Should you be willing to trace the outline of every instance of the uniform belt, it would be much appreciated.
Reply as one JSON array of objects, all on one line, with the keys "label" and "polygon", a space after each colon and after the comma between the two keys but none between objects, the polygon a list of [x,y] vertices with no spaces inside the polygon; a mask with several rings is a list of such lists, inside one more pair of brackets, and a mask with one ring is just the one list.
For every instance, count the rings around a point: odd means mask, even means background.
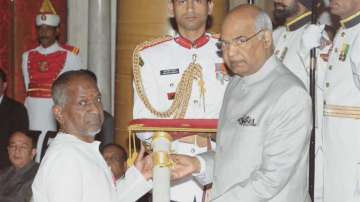
[{"label": "uniform belt", "polygon": [[50,89],[38,88],[29,88],[27,92],[27,96],[31,97],[42,98],[49,98],[53,97],[51,95],[51,91]]},{"label": "uniform belt", "polygon": [[29,85],[29,89],[37,88],[46,89],[51,89],[52,85],[51,83],[30,83]]},{"label": "uniform belt", "polygon": [[324,110],[324,116],[336,117],[343,118],[347,118],[360,119],[360,107],[350,106],[329,105],[325,105]]}]

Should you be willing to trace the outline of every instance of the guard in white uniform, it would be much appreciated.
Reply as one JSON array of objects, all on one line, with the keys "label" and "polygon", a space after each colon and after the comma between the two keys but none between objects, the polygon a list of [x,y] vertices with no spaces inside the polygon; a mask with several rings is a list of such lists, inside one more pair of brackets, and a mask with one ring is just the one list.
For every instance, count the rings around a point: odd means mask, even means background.
[{"label": "guard in white uniform", "polygon": [[328,65],[326,69],[324,99],[325,97],[324,121],[324,202],[356,202],[360,201],[360,138],[359,134],[360,130],[360,75],[360,1],[335,0],[331,2],[331,13],[341,16],[341,27],[338,31],[334,39],[333,46],[330,53]]},{"label": "guard in white uniform", "polygon": [[[169,109],[175,98],[175,93],[179,83],[190,64],[194,61],[202,67],[202,73],[204,86],[199,85],[199,80],[194,80],[191,89],[191,95],[188,102],[185,116],[180,118],[207,119],[217,119],[219,114],[225,88],[229,78],[222,60],[217,54],[217,49],[216,44],[218,39],[209,34],[205,34],[196,41],[192,43],[181,36],[169,37],[164,38],[154,45],[143,49],[139,52],[140,58],[140,73],[145,95],[153,107],[159,111],[165,111]],[[196,194],[196,201],[201,201],[202,195],[202,187],[192,180],[188,178],[186,183],[181,183],[177,182],[171,189],[171,199],[180,202],[193,201]],[[207,146],[200,147],[195,144],[191,144],[178,141],[174,141],[172,145],[172,150],[177,153],[183,154],[194,155],[207,151]],[[134,101],[133,118],[162,118],[152,113],[144,104],[138,93],[134,92]],[[151,137],[150,133],[138,134],[139,139],[145,140]],[[203,90],[205,91],[204,95],[200,95]],[[168,118],[176,118],[174,117],[165,117]]]},{"label": "guard in white uniform", "polygon": [[[184,16],[195,15],[201,15],[206,20],[206,16],[211,13],[212,7],[212,1],[186,1],[184,2],[175,0],[170,2],[172,8],[177,22],[178,32],[175,36],[169,36],[160,38],[141,44],[136,48],[134,56],[134,100],[133,119],[146,118],[165,118],[169,119],[176,118],[210,119],[217,119],[219,114],[224,92],[229,78],[222,59],[218,54],[218,49],[216,45],[218,38],[212,34],[205,33],[206,25],[206,21],[199,23],[201,26],[197,31],[197,35],[193,40],[188,36],[189,28],[182,23],[190,23],[180,17],[180,12],[185,12]],[[171,189],[171,200],[182,202],[202,201],[203,187],[189,177],[188,178],[174,183]],[[198,144],[198,139],[191,135],[190,139],[186,138],[182,140],[174,141],[172,145],[173,152],[183,154],[194,155],[208,151],[207,145]],[[151,133],[137,134],[140,139],[145,140],[151,138]],[[198,13],[206,8],[207,13]]]},{"label": "guard in white uniform", "polygon": [[[310,50],[312,47],[311,43],[317,38],[312,31],[313,27],[310,24],[312,12],[311,13],[312,0],[292,0],[292,5],[288,5],[287,9],[296,8],[293,13],[288,11],[289,15],[286,16],[286,22],[284,26],[281,26],[274,31],[275,55],[302,81],[305,86],[309,89]],[[323,87],[324,71],[327,65],[326,56],[328,53],[331,43],[327,32],[322,32],[320,36],[323,42],[317,50],[316,79],[316,119],[315,132],[316,136],[315,155],[315,189],[314,198],[315,202],[321,202],[323,193],[323,176],[322,139],[322,116],[323,100],[322,96],[323,92]],[[274,0],[275,4],[275,9],[277,5],[277,3],[282,4],[280,1]],[[274,13],[276,17],[276,12],[281,12],[276,8]]]},{"label": "guard in white uniform", "polygon": [[37,144],[37,153],[36,160],[40,162],[42,144],[47,131],[56,131],[57,129],[55,120],[51,111],[53,104],[51,97],[51,86],[54,80],[62,73],[69,70],[81,69],[81,61],[78,55],[79,49],[66,45],[61,45],[56,41],[59,34],[59,28],[60,18],[56,13],[52,5],[49,0],[44,0],[40,12],[36,17],[36,24],[38,37],[40,44],[38,47],[29,50],[24,53],[22,57],[22,68],[24,81],[27,93],[27,96],[25,100],[25,105],[28,111],[29,117],[29,126],[31,130],[37,130],[42,131]]}]

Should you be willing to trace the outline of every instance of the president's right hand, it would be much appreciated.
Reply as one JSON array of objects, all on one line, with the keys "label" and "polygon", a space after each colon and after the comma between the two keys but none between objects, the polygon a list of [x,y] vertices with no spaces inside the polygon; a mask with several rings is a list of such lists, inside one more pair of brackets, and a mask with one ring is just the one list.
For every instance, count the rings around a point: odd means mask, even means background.
[{"label": "president's right hand", "polygon": [[171,176],[173,180],[181,179],[182,178],[191,175],[192,173],[196,173],[200,172],[201,168],[199,160],[195,157],[184,155],[170,155],[171,160],[174,162],[174,165],[172,169],[171,170]]}]

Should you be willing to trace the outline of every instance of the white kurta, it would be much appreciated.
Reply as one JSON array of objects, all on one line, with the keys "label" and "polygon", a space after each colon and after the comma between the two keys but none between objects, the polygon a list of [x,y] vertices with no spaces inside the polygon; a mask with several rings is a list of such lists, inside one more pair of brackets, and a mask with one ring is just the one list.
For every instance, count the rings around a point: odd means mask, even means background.
[{"label": "white kurta", "polygon": [[221,111],[217,137],[217,151],[200,155],[205,161],[205,171],[196,177],[203,184],[213,181],[212,201],[221,202],[309,202],[308,187],[308,156],[311,125],[311,101],[306,90],[299,80],[272,55],[259,71],[251,75],[243,77],[235,76],[231,80],[225,93],[224,100]]},{"label": "white kurta", "polygon": [[[42,144],[47,131],[57,131],[56,122],[52,112],[53,101],[52,98],[43,98],[29,97],[29,96],[25,98],[25,105],[28,111],[29,117],[29,128],[32,130],[38,130],[42,131],[38,141],[37,148],[37,153],[36,160],[39,161],[40,159]],[[30,80],[28,70],[28,56],[30,52],[35,51],[45,55],[53,53],[57,51],[66,51],[67,54],[64,66],[60,74],[67,71],[72,70],[76,70],[82,68],[80,57],[69,51],[59,46],[57,42],[47,48],[40,46],[25,52],[22,57],[22,67],[24,82],[27,91],[28,89]]]},{"label": "white kurta", "polygon": [[136,200],[152,188],[151,182],[147,182],[138,170],[134,167],[129,168],[126,173],[124,178],[116,182],[111,170],[106,163],[99,151],[99,146],[100,142],[96,141],[92,143],[87,143],[72,135],[59,132],[51,144],[41,164],[32,186],[34,202],[126,202],[131,202]]},{"label": "white kurta", "polygon": [[[141,68],[141,74],[145,92],[151,104],[159,111],[164,111],[169,108],[173,100],[167,96],[175,91],[183,73],[193,60],[193,56],[196,55],[196,62],[201,65],[206,90],[204,103],[200,96],[200,89],[196,80],[192,87],[192,92],[185,118],[204,119],[217,119],[222,102],[224,92],[229,79],[228,75],[224,75],[222,70],[223,64],[222,58],[217,55],[218,50],[216,46],[217,39],[207,34],[209,41],[205,44],[197,48],[186,48],[177,43],[174,39],[169,40],[147,48],[141,51],[140,55],[144,64]],[[190,177],[173,183],[171,190],[171,199],[180,202],[192,202],[196,195],[196,201],[201,201],[203,191],[201,186]],[[195,145],[175,141],[172,145],[172,150],[174,153],[194,155],[207,151],[207,148],[200,148]],[[158,118],[145,108],[145,107],[135,90],[134,98],[133,118]],[[147,133],[140,134],[140,139],[148,139],[153,134]]]},{"label": "white kurta", "polygon": [[[356,202],[360,201],[360,123],[359,119],[347,118],[338,118],[330,116],[325,116],[324,121],[324,202]],[[326,105],[336,105],[343,106],[360,107],[360,25],[357,21],[355,26],[348,28],[340,28],[335,36],[325,77],[325,89],[324,96]],[[348,50],[346,55],[345,53],[346,46]]]}]

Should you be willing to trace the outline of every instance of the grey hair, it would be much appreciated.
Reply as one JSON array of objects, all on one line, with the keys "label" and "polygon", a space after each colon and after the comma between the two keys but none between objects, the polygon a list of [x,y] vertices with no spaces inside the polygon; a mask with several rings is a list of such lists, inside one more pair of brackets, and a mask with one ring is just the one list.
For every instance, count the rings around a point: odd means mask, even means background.
[{"label": "grey hair", "polygon": [[54,82],[52,86],[52,97],[55,105],[60,105],[58,106],[64,107],[67,101],[68,95],[67,91],[68,87],[68,84],[73,80],[75,80],[80,77],[86,77],[90,80],[93,80],[96,84],[96,80],[87,72],[82,70],[75,70],[73,71],[68,71],[60,75]]},{"label": "grey hair", "polygon": [[262,30],[266,30],[271,31],[273,30],[273,27],[271,19],[268,14],[264,11],[260,11],[260,13],[256,16],[255,23],[255,31],[258,32]]}]

